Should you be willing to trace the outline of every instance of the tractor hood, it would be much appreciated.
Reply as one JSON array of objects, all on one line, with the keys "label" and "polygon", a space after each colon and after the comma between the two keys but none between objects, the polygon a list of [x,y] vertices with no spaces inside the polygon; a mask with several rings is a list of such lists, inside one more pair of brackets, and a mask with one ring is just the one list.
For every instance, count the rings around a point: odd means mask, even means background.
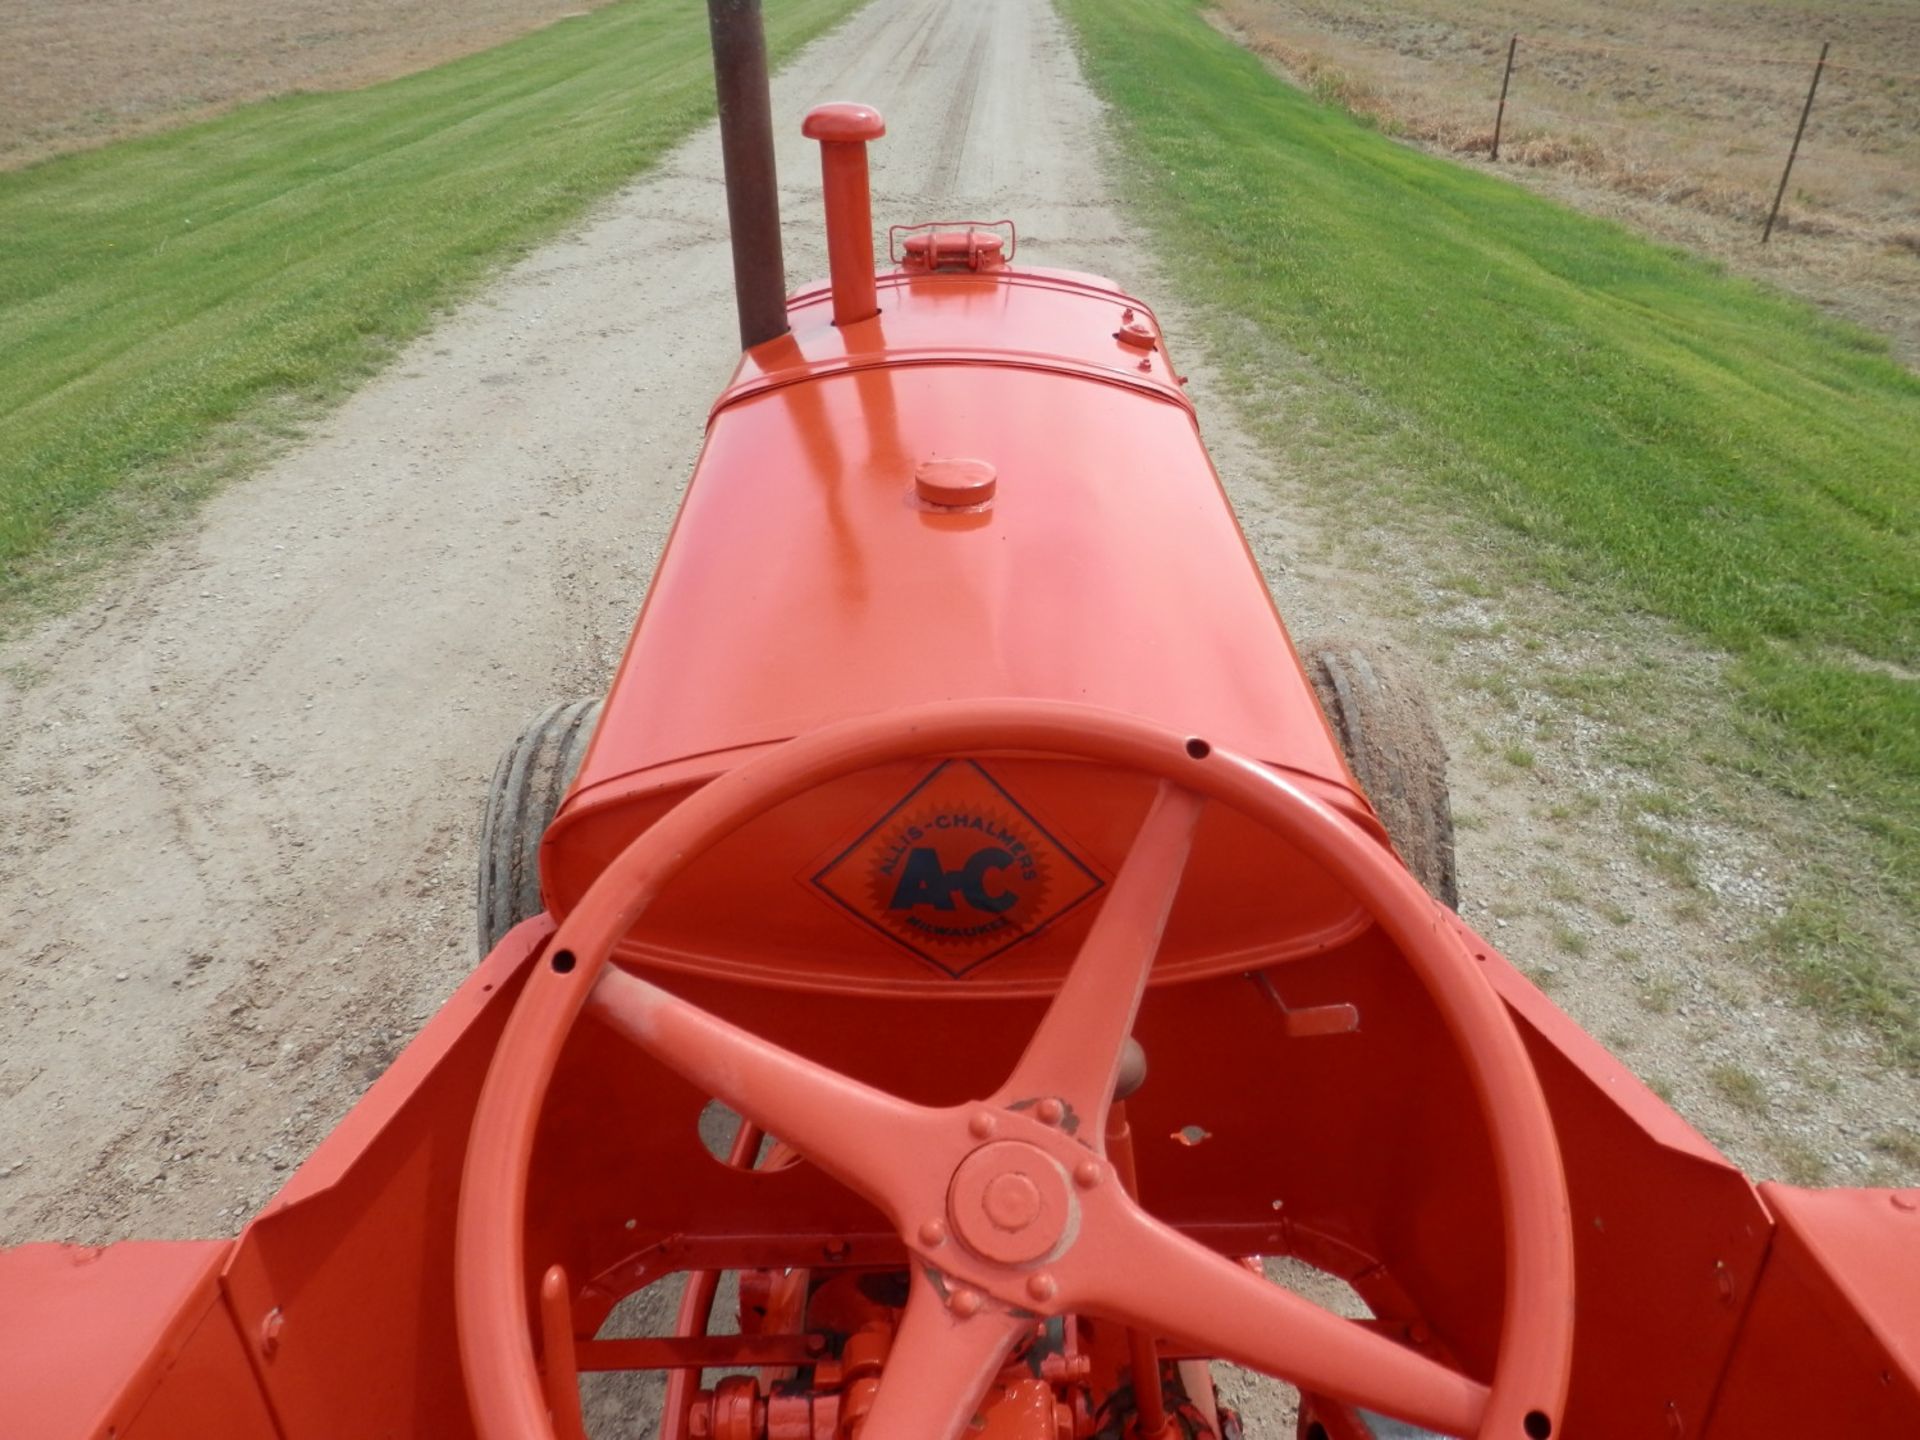
[{"label": "tractor hood", "polygon": [[[1075,702],[1152,720],[1280,766],[1370,824],[1210,462],[1152,313],[1096,276],[1001,267],[961,273],[896,271],[879,278],[877,316],[836,325],[829,290],[804,291],[791,302],[792,333],[750,350],[710,416],[707,441],[593,743],[541,854],[547,906],[563,917],[609,859],[684,792],[757,750],[835,721],[932,701],[1011,697]],[[1123,776],[1093,787],[1017,761],[946,773],[899,772],[849,787],[816,818],[769,834],[733,875],[754,877],[732,906],[765,920],[791,900],[794,876],[861,921],[890,908],[866,892],[904,882],[871,847],[926,808],[925,822],[987,826],[976,846],[905,846],[915,883],[967,887],[998,904],[1022,863],[1045,851],[1060,917],[1103,884],[1107,831],[1123,838],[1143,801]],[[1308,883],[1260,954],[1336,944],[1360,923],[1346,897]],[[880,933],[952,973],[968,972],[988,947],[967,936],[905,937]],[[1246,950],[1257,925],[1215,895],[1216,934],[1194,936],[1194,957]],[[785,930],[802,950],[833,946],[848,920],[802,906]],[[1284,858],[1249,853],[1249,874]],[[978,904],[961,910],[984,924],[999,918]],[[1222,830],[1223,877],[1237,838]]]}]

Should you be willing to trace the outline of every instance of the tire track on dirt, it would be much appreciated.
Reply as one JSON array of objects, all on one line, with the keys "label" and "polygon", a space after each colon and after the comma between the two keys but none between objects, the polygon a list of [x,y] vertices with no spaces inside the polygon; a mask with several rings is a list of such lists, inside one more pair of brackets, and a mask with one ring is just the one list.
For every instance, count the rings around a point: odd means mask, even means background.
[{"label": "tire track on dirt", "polygon": [[948,143],[937,152],[941,157],[936,174],[929,179],[928,191],[938,194],[951,194],[957,191],[964,163],[973,140],[973,122],[981,95],[987,83],[986,58],[994,37],[991,31],[980,29],[974,34],[954,88],[953,99],[948,109],[943,133],[949,137]]}]

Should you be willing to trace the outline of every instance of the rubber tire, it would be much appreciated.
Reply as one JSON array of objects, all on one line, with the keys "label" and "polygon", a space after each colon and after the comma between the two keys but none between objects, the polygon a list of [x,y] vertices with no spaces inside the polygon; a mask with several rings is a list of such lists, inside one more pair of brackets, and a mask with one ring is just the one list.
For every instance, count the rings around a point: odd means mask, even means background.
[{"label": "rubber tire", "polygon": [[601,713],[601,700],[562,701],[538,716],[502,754],[490,784],[479,841],[476,895],[479,953],[486,956],[515,925],[543,911],[538,864],[538,847],[578,770]]},{"label": "rubber tire", "polygon": [[1421,690],[1366,649],[1346,641],[1330,640],[1303,645],[1299,652],[1322,709],[1352,771],[1405,864],[1427,891],[1450,908],[1459,908],[1454,826],[1446,774],[1447,756],[1428,701]]}]

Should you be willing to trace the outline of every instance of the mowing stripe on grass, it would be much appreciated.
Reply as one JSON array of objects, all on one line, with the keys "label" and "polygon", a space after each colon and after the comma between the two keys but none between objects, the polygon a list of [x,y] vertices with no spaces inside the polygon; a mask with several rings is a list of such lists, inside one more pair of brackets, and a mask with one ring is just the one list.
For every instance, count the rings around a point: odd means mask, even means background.
[{"label": "mowing stripe on grass", "polygon": [[[323,398],[360,376],[505,256],[547,235],[652,162],[713,112],[705,7],[699,0],[641,0],[566,21],[498,48],[364,91],[278,98],[187,128],[0,174],[0,602],[27,586],[24,565],[82,511],[131,478],[191,455],[215,430],[276,393]],[[777,61],[854,10],[864,0],[786,0],[767,9],[769,47]]]},{"label": "mowing stripe on grass", "polygon": [[[1379,420],[1366,440],[1435,507],[1496,520],[1625,609],[1657,612],[1735,656],[1736,698],[1770,778],[1809,792],[1834,784],[1882,863],[1885,889],[1912,896],[1920,881],[1920,382],[1888,357],[1884,342],[1702,260],[1394,141],[1287,85],[1202,19],[1200,0],[1060,0],[1078,34],[1089,79],[1114,106],[1138,199],[1184,288],[1282,341]],[[1898,982],[1914,995],[1910,958]]]}]

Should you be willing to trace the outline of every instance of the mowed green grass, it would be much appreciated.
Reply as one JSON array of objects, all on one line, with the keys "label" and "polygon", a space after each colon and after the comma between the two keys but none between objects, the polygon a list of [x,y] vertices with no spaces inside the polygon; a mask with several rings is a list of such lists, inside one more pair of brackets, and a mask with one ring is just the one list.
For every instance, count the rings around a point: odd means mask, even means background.
[{"label": "mowed green grass", "polygon": [[[565,21],[502,47],[364,91],[277,98],[192,127],[0,175],[0,606],[26,592],[75,520],[125,485],[155,482],[274,396],[326,398],[363,374],[502,258],[559,227],[654,160],[713,112],[705,6],[698,0],[638,0]],[[770,52],[778,60],[858,7],[862,0],[783,0],[766,8]]]},{"label": "mowed green grass", "polygon": [[[1259,61],[1205,24],[1198,0],[1064,0],[1094,86],[1114,105],[1144,208],[1185,287],[1300,352],[1383,431],[1380,449],[1428,506],[1499,522],[1529,554],[1626,612],[1654,612],[1729,655],[1749,767],[1790,792],[1834,789],[1880,870],[1859,881],[1911,900],[1920,883],[1920,379],[1891,360],[1879,339],[1825,319],[1811,308],[1498,180],[1407,148],[1280,82]],[[1848,974],[1844,955],[1820,972],[1840,1005],[1914,1034],[1913,971]]]}]

